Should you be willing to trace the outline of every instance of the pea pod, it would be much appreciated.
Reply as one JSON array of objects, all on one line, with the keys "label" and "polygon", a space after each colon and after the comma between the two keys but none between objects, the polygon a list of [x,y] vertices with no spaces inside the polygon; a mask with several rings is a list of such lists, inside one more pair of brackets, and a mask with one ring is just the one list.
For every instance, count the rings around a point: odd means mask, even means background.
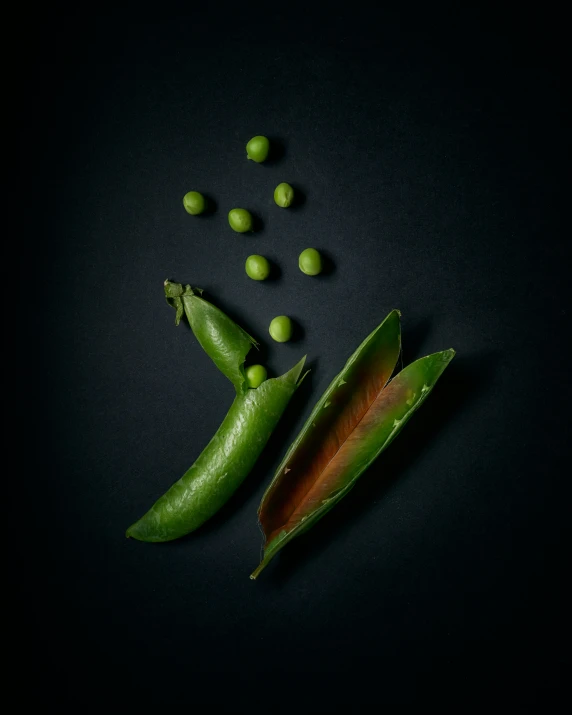
[{"label": "pea pod", "polygon": [[411,364],[388,382],[399,357],[401,348],[399,311],[392,311],[358,348],[321,397],[298,436],[287,452],[263,497],[258,512],[259,520],[265,539],[263,560],[251,576],[254,580],[272,558],[291,540],[311,527],[348,493],[365,470],[393,440],[430,393],[437,380],[455,354],[452,349],[430,355]]},{"label": "pea pod", "polygon": [[254,465],[288,403],[301,381],[300,377],[305,361],[305,357],[281,377],[266,380],[257,389],[248,389],[243,363],[247,353],[256,342],[220,310],[196,294],[197,290],[166,281],[165,290],[168,302],[176,309],[176,323],[185,313],[197,339],[222,372],[233,382],[237,393],[228,413],[212,439],[190,468],[151,508],[147,513],[127,530],[127,536],[146,542],[163,542],[179,538],[195,530],[218,511],[243,481]]},{"label": "pea pod", "polygon": [[218,368],[234,385],[237,393],[245,393],[248,388],[244,367],[244,361],[251,348],[258,345],[256,341],[218,308],[198,295],[204,292],[199,288],[192,289],[190,285],[182,286],[181,284],[165,281],[165,293],[167,301],[176,311],[175,322],[177,326],[185,313],[195,337]]}]

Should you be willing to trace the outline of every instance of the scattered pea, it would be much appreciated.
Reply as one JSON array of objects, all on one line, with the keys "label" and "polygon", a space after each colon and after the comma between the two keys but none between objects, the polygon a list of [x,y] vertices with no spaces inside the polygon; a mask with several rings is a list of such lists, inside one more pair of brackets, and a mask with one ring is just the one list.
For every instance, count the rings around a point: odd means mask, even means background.
[{"label": "scattered pea", "polygon": [[246,144],[247,158],[259,163],[264,162],[267,158],[269,153],[270,145],[268,138],[261,136],[255,136]]},{"label": "scattered pea", "polygon": [[278,342],[285,342],[291,339],[293,330],[292,322],[290,318],[286,316],[276,316],[271,322],[269,328],[269,333],[274,340]]},{"label": "scattered pea", "polygon": [[246,259],[245,268],[247,274],[251,279],[260,281],[266,279],[270,272],[270,263],[264,256],[253,254]]},{"label": "scattered pea", "polygon": [[292,186],[284,182],[279,184],[276,188],[274,192],[274,200],[277,205],[284,208],[288,207],[292,204],[294,196],[294,190]]},{"label": "scattered pea", "polygon": [[246,377],[249,387],[254,389],[259,387],[267,378],[267,371],[265,367],[258,364],[249,366],[246,370]]},{"label": "scattered pea", "polygon": [[251,213],[245,209],[236,208],[229,211],[228,218],[230,227],[235,231],[241,233],[252,231],[253,222]]},{"label": "scattered pea", "polygon": [[204,197],[201,193],[194,191],[189,191],[183,198],[183,204],[186,211],[192,215],[199,215],[206,209],[206,202]]},{"label": "scattered pea", "polygon": [[322,270],[322,259],[320,254],[315,248],[307,248],[299,255],[299,267],[301,271],[307,275],[314,276],[319,274]]}]

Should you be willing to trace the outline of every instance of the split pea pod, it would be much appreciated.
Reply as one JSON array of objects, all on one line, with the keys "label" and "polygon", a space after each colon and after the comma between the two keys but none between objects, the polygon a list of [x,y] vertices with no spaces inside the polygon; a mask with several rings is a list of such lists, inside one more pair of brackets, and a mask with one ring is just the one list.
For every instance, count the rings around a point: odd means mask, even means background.
[{"label": "split pea pod", "polygon": [[218,511],[244,480],[253,467],[296,389],[300,383],[305,357],[281,377],[266,380],[255,389],[249,389],[244,370],[244,359],[255,341],[219,309],[198,295],[202,291],[166,281],[165,292],[168,301],[176,310],[176,324],[185,313],[195,335],[203,348],[219,368],[233,383],[237,393],[228,413],[216,433],[192,466],[151,508],[146,514],[128,529],[126,535],[142,541],[159,542],[174,540],[195,530]]}]

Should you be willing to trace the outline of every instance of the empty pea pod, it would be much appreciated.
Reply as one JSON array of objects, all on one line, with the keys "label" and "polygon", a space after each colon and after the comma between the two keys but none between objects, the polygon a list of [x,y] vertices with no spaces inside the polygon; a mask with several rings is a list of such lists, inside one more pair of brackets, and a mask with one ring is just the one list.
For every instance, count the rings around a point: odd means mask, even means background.
[{"label": "empty pea pod", "polygon": [[305,357],[281,377],[264,380],[257,389],[249,389],[244,366],[245,356],[257,342],[220,310],[200,296],[201,290],[166,281],[165,292],[168,301],[176,310],[176,325],[185,314],[193,331],[201,345],[216,365],[235,386],[236,395],[230,409],[216,433],[192,466],[151,508],[147,513],[127,530],[126,536],[148,542],[162,542],[177,539],[195,530],[218,511],[244,480],[254,465],[292,396],[304,377],[302,373]]},{"label": "empty pea pod", "polygon": [[254,580],[277,553],[294,538],[311,528],[351,490],[361,475],[398,435],[415,412],[428,397],[440,376],[456,353],[451,349],[437,352],[411,363],[390,380],[401,351],[400,313],[395,309],[359,346],[316,404],[300,433],[286,453],[261,501],[258,514],[265,541],[263,559],[251,576]]}]

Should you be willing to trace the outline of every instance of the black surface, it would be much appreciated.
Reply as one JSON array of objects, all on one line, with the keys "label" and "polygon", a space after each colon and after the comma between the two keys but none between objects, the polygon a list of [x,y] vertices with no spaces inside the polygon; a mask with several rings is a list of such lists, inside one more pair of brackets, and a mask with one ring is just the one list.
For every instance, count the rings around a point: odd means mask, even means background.
[{"label": "black surface", "polygon": [[[44,676],[45,692],[64,700],[123,699],[133,704],[222,702],[246,697],[257,712],[271,712],[288,703],[303,712],[321,700],[325,709],[352,695],[356,704],[424,703],[450,698],[463,707],[481,697],[527,701],[554,693],[561,681],[562,616],[559,591],[564,560],[564,405],[569,388],[568,361],[561,344],[568,317],[564,279],[570,263],[555,206],[560,144],[559,81],[548,22],[464,14],[411,23],[387,17],[289,15],[214,17],[199,15],[146,23],[107,18],[52,17],[29,37],[33,79],[24,101],[21,190],[31,204],[25,211],[25,277],[36,281],[27,382],[44,425],[24,459],[38,465],[30,493],[38,513],[32,526],[34,563],[33,660]],[[248,579],[261,550],[255,511],[275,466],[324,388],[365,335],[395,306],[403,312],[404,362],[452,346],[458,354],[423,409],[344,502],[306,536],[292,543],[255,583]],[[187,327],[177,327],[161,293],[166,276],[204,288],[210,298],[265,343],[267,365],[277,375],[306,353],[313,369],[262,459],[230,504],[200,531],[174,544],[150,545],[125,540],[124,531],[189,466],[219,425],[232,399],[232,389],[203,353]],[[297,255],[312,245],[330,258],[330,274],[312,280],[297,269]],[[259,285],[244,276],[244,259],[257,251],[279,266],[278,278]],[[290,314],[301,326],[298,341],[271,345],[266,327],[276,314]],[[251,135],[271,136],[280,155],[266,166],[246,161],[244,147]],[[253,209],[263,228],[251,237],[229,230],[226,214],[234,205]],[[213,214],[195,219],[184,212],[181,197],[190,189],[204,191],[217,205]],[[273,206],[272,191],[280,181],[292,182],[304,200],[287,211]]]}]

